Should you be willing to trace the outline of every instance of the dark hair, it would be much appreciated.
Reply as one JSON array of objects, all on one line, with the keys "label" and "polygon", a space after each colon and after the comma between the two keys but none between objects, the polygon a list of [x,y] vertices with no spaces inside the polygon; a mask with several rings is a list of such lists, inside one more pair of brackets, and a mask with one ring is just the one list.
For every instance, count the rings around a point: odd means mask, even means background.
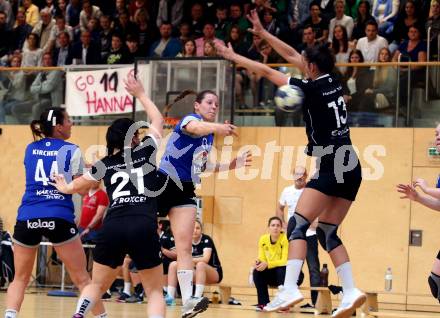
[{"label": "dark hair", "polygon": [[[357,49],[353,49],[350,53],[348,57],[348,63],[351,63],[350,60],[353,54],[357,54],[360,58],[359,63],[363,63],[364,62],[364,58],[362,53],[361,51]],[[354,71],[354,67],[353,66],[349,66],[346,71],[345,76],[347,78],[351,77]]]},{"label": "dark hair", "polygon": [[[236,44],[240,44],[242,41],[243,37],[243,33],[240,28],[236,23],[229,28],[229,31],[227,35],[227,39],[226,41],[227,43],[231,43],[232,45]],[[237,40],[235,40],[235,41],[231,39],[231,33],[232,29],[236,29],[238,32],[238,36],[239,36]]]},{"label": "dark hair", "polygon": [[339,53],[340,49],[340,44],[339,40],[336,39],[334,35],[334,32],[338,26],[339,27],[342,29],[343,36],[342,38],[343,46],[343,52],[347,52],[348,48],[348,37],[346,28],[342,25],[336,25],[334,28],[333,32],[333,36],[332,45],[333,53],[335,54]]},{"label": "dark hair", "polygon": [[212,94],[216,96],[218,95],[213,91],[211,90],[204,90],[198,93],[192,90],[184,90],[183,92],[174,99],[172,103],[165,105],[163,112],[164,116],[168,116],[168,113],[174,104],[175,104],[187,96],[192,95],[196,95],[195,102],[200,103],[201,103],[207,94]]},{"label": "dark hair", "polygon": [[408,32],[409,30],[409,29],[414,28],[417,30],[418,30],[420,36],[420,40],[422,40],[425,36],[425,29],[421,23],[415,22],[417,23],[415,23],[410,26],[409,25]]},{"label": "dark hair", "polygon": [[371,19],[367,21],[365,25],[365,29],[368,25],[372,25],[375,26],[376,29],[378,29],[378,25],[376,21],[373,19]]},{"label": "dark hair", "polygon": [[327,45],[321,45],[317,46],[311,47],[306,48],[305,53],[306,60],[310,63],[314,63],[318,68],[320,72],[325,73],[330,73],[334,69],[335,61],[334,56],[330,50]]},{"label": "dark hair", "polygon": [[399,14],[399,16],[403,19],[404,19],[408,17],[406,13],[406,5],[409,3],[413,5],[414,9],[414,17],[418,18],[419,16],[419,8],[414,0],[407,0],[404,6],[402,6],[401,11]]},{"label": "dark hair", "polygon": [[108,127],[106,135],[106,140],[107,146],[108,156],[112,156],[115,149],[123,150],[125,145],[124,144],[125,138],[128,131],[131,126],[135,122],[129,118],[121,118],[117,119]]},{"label": "dark hair", "polygon": [[157,222],[162,226],[162,232],[163,230],[166,234],[167,233],[171,232],[170,221],[166,219],[162,219]]},{"label": "dark hair", "polygon": [[[371,14],[371,5],[369,1],[363,0],[361,1],[360,1],[358,6],[357,13],[357,23],[359,24],[364,22],[368,20],[373,18]],[[365,4],[367,9],[366,17],[364,21],[359,11],[359,7],[363,4]]]},{"label": "dark hair", "polygon": [[61,125],[63,124],[66,113],[65,109],[58,107],[53,107],[47,109],[41,113],[39,120],[33,120],[30,125],[34,140],[36,140],[47,137],[53,137],[53,130],[56,125]]},{"label": "dark hair", "polygon": [[194,47],[193,55],[191,56],[197,56],[197,47],[196,43],[194,39],[189,39],[185,41],[184,42],[182,48],[182,54],[185,58],[186,51],[185,49],[186,43],[191,42],[193,43]]},{"label": "dark hair", "polygon": [[280,217],[276,216],[273,216],[269,218],[268,222],[268,226],[270,226],[271,222],[274,220],[275,220],[279,221],[282,226],[282,222],[283,223]]},{"label": "dark hair", "polygon": [[309,5],[309,10],[314,6],[318,6],[318,8],[320,8],[320,4],[319,2],[315,0],[316,1],[312,1]]}]

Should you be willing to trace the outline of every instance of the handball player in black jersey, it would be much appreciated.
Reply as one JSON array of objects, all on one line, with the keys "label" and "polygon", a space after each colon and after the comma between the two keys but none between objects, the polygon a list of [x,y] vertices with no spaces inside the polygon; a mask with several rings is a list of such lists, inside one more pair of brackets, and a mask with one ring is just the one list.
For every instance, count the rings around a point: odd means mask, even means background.
[{"label": "handball player in black jersey", "polygon": [[163,118],[160,112],[150,99],[146,96],[142,85],[131,76],[125,82],[127,91],[141,102],[150,121],[149,128],[149,134],[140,141],[137,130],[141,126],[130,119],[124,118],[115,120],[107,131],[106,137],[108,153],[106,157],[95,163],[90,172],[68,184],[62,176],[55,176],[56,187],[59,191],[65,193],[75,193],[89,188],[103,178],[110,200],[110,204],[93,253],[94,259],[92,283],[84,288],[79,300],[74,318],[83,318],[117,277],[118,269],[123,263],[125,255],[129,254],[136,265],[145,291],[148,298],[148,318],[163,318],[165,314],[165,304],[162,291],[162,267],[160,255],[160,244],[157,229],[157,206],[155,189],[156,171],[155,163],[158,143],[162,136]]},{"label": "handball player in black jersey", "polygon": [[264,311],[275,311],[289,307],[302,301],[303,297],[296,284],[305,258],[307,249],[306,232],[313,220],[319,216],[319,224],[317,230],[318,239],[323,247],[329,254],[335,266],[343,287],[343,297],[340,305],[331,317],[348,317],[366,301],[366,295],[356,288],[353,279],[352,270],[347,251],[337,233],[338,228],[345,217],[356,196],[362,180],[361,169],[358,158],[351,144],[349,128],[347,124],[347,111],[341,84],[332,73],[334,66],[334,57],[327,46],[306,49],[304,56],[288,45],[269,33],[263,28],[256,12],[252,11],[248,18],[254,25],[250,31],[264,39],[289,63],[293,64],[306,74],[306,79],[301,80],[290,77],[261,63],[253,61],[235,53],[231,46],[216,45],[218,54],[268,79],[278,86],[289,84],[301,88],[305,96],[302,109],[308,139],[307,154],[317,158],[317,172],[307,184],[298,202],[294,217],[289,219],[289,226],[292,230],[287,234],[289,239],[289,252],[284,285],[274,300],[264,307]]}]

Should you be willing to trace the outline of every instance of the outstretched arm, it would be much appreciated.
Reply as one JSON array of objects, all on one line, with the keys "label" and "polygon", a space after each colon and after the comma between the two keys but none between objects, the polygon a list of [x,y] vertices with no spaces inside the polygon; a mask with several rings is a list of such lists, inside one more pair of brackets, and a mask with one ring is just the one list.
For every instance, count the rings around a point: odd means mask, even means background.
[{"label": "outstretched arm", "polygon": [[249,29],[249,31],[267,41],[272,48],[279,54],[288,62],[295,65],[297,67],[302,71],[304,71],[304,65],[302,55],[289,45],[270,33],[266,30],[265,30],[260,21],[258,14],[256,10],[252,10],[250,14],[246,16],[253,25],[253,29]]},{"label": "outstretched arm", "polygon": [[438,211],[440,211],[440,200],[435,198],[431,196],[424,196],[420,195],[412,185],[408,185],[400,184],[396,187],[398,192],[403,194],[402,199],[403,199],[407,198],[411,200],[419,203],[431,209]]},{"label": "outstretched arm", "polygon": [[273,69],[266,65],[249,59],[234,52],[230,43],[227,47],[219,43],[216,44],[217,53],[221,56],[242,66],[249,70],[249,71],[266,78],[276,85],[281,86],[288,84],[288,76],[281,72]]},{"label": "outstretched arm", "polygon": [[427,183],[424,179],[420,178],[418,178],[413,184],[414,187],[420,187],[424,193],[437,199],[440,199],[440,188],[437,188],[429,187]]}]

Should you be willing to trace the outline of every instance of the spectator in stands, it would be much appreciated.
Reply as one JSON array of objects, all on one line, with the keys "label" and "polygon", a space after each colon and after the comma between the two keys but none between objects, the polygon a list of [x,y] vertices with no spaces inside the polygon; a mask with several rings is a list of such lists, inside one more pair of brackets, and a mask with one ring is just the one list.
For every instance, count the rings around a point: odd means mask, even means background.
[{"label": "spectator in stands", "polygon": [[126,39],[125,43],[127,48],[127,57],[126,64],[130,64],[134,63],[136,58],[145,57],[145,54],[140,50],[139,45],[139,40],[137,36],[129,34]]},{"label": "spectator in stands", "polygon": [[97,238],[98,232],[102,224],[106,210],[109,205],[109,199],[105,191],[99,187],[101,183],[96,182],[89,190],[88,193],[83,196],[82,208],[79,222],[78,227],[80,234],[81,239],[83,243],[95,243]]},{"label": "spectator in stands", "polygon": [[[52,17],[52,15],[49,9],[44,9],[40,11],[41,21],[40,19],[31,31],[39,36],[39,46],[44,52],[48,52],[52,49],[51,44],[51,37],[53,30],[55,27],[55,21]],[[24,48],[26,46],[26,42],[25,44]]]},{"label": "spectator in stands", "polygon": [[[393,61],[397,61],[400,53],[402,56],[402,61],[406,59],[412,62],[426,62],[427,58],[427,45],[423,38],[423,32],[421,26],[416,24],[409,27],[408,34],[407,32],[408,40],[403,41],[395,52],[393,57]],[[412,69],[416,68],[415,65]]]},{"label": "spectator in stands", "polygon": [[277,20],[274,16],[274,12],[272,10],[266,9],[263,12],[263,16],[262,23],[263,27],[270,33],[275,36],[279,35],[281,30]]},{"label": "spectator in stands", "polygon": [[22,66],[25,67],[33,67],[40,66],[42,61],[41,62],[44,51],[38,46],[39,41],[39,37],[38,35],[34,33],[30,33],[27,37],[26,45],[23,49],[22,62]]},{"label": "spectator in stands", "polygon": [[195,41],[191,39],[190,39],[185,42],[184,43],[183,47],[182,52],[177,55],[176,57],[196,57],[197,55],[197,49]]},{"label": "spectator in stands", "polygon": [[59,0],[57,1],[56,12],[56,16],[64,16],[62,17],[66,18],[67,0]]},{"label": "spectator in stands", "polygon": [[206,57],[216,57],[217,55],[215,45],[213,41],[212,41],[209,40],[204,42],[203,56]]},{"label": "spectator in stands", "polygon": [[[29,90],[26,86],[26,77],[24,71],[20,70],[16,71],[11,71],[5,72],[8,81],[7,88],[7,93],[0,102],[0,124],[6,124],[6,115],[12,115],[11,111],[14,105],[19,104],[31,98]],[[19,55],[12,57],[10,65],[12,67],[21,67],[21,59]]]},{"label": "spectator in stands", "polygon": [[436,59],[438,55],[438,37],[440,33],[440,3],[438,0],[434,0],[432,1],[431,2],[431,15],[428,19],[426,23],[426,31],[427,33],[430,27],[431,29],[431,41],[430,45],[431,49],[430,55],[431,53],[431,59]]},{"label": "spectator in stands", "polygon": [[[356,41],[361,38],[366,36],[365,30],[366,28],[366,23],[371,20],[374,20],[374,18],[371,14],[370,9],[371,11],[371,7],[370,2],[365,0],[366,1],[360,1],[358,7],[357,16],[352,35],[352,39]],[[356,45],[356,43],[353,44]]]},{"label": "spectator in stands", "polygon": [[[142,8],[148,10],[147,3],[145,0],[134,0],[129,2],[128,9],[129,17],[134,17],[135,14],[137,10],[142,9]],[[149,3],[152,4],[153,0]]]},{"label": "spectator in stands", "polygon": [[[268,227],[269,233],[261,236],[258,243],[258,257],[254,265],[253,278],[257,292],[258,302],[257,307],[257,311],[262,311],[263,307],[270,301],[268,291],[268,286],[272,286],[277,287],[283,284],[285,275],[288,253],[288,242],[286,234],[282,232],[282,222],[280,218],[275,215],[268,220]],[[299,280],[298,285],[302,284],[303,276]]]},{"label": "spectator in stands", "polygon": [[371,20],[366,23],[365,34],[366,32],[366,37],[361,38],[357,41],[356,48],[361,51],[364,58],[366,62],[376,62],[380,49],[385,48],[383,47],[388,47],[388,43],[386,39],[378,35],[378,25],[375,20]]},{"label": "spectator in stands", "polygon": [[72,63],[72,60],[68,60],[70,59],[68,58],[72,56],[72,49],[69,32],[63,31],[62,32],[58,34],[57,41],[60,47],[56,47],[53,51],[53,65],[56,66],[61,66],[68,65]]},{"label": "spectator in stands", "polygon": [[128,11],[128,7],[126,1],[124,0],[116,0],[115,9],[115,11],[113,15],[113,19],[116,20],[118,19],[120,14]]},{"label": "spectator in stands", "polygon": [[[58,70],[52,70],[50,71],[39,71],[37,76],[31,85],[30,90],[34,97],[34,100],[29,101],[14,105],[11,110],[13,115],[15,116],[20,123],[29,123],[31,119],[37,118],[45,109],[52,107],[59,107],[63,101],[63,89],[64,85],[63,80],[63,72]],[[52,57],[50,53],[44,53],[42,65],[44,67],[52,67]],[[31,113],[31,118],[29,118],[29,113]]]},{"label": "spectator in stands", "polygon": [[163,268],[163,276],[164,280],[163,281],[164,291],[167,292],[168,278],[168,274],[169,266],[171,262],[176,261],[177,257],[174,238],[171,229],[169,220],[160,220],[158,223],[158,228],[161,247]]},{"label": "spectator in stands", "polygon": [[310,18],[310,7],[311,3],[315,0],[289,0],[290,5],[289,6],[289,12],[293,12],[294,15],[296,11],[291,11],[296,9],[294,8],[297,7],[297,15],[298,17],[296,21],[297,21],[298,25],[303,25],[306,19]]},{"label": "spectator in stands", "polygon": [[224,41],[226,39],[227,35],[228,12],[228,8],[222,5],[218,5],[216,8],[216,17],[214,25],[215,29],[215,37],[220,39]]},{"label": "spectator in stands", "polygon": [[100,18],[100,26],[101,30],[99,36],[100,39],[99,42],[101,50],[101,57],[103,58],[109,54],[111,46],[111,41],[113,30],[111,26],[111,22],[110,17],[106,15],[102,15]]},{"label": "spectator in stands", "polygon": [[130,18],[128,12],[120,12],[119,16],[117,21],[115,21],[114,28],[115,32],[119,33],[124,38],[129,34],[135,35],[138,36],[139,32],[138,26],[130,20]]},{"label": "spectator in stands", "polygon": [[243,10],[242,6],[238,3],[234,3],[230,5],[229,20],[227,27],[227,33],[229,33],[232,26],[237,25],[240,29],[240,30],[244,36],[245,35],[246,40],[250,42],[252,41],[252,37],[251,33],[247,32],[248,28],[252,27],[251,26],[250,22],[243,16]]},{"label": "spectator in stands", "polygon": [[4,13],[6,16],[6,23],[9,29],[12,29],[13,27],[14,21],[14,17],[11,5],[9,1],[5,0],[0,0],[0,12],[4,12]]},{"label": "spectator in stands", "polygon": [[1,38],[0,47],[0,59],[7,58],[11,50],[13,45],[12,32],[7,24],[7,17],[5,12],[1,11],[0,12],[0,40]]},{"label": "spectator in stands", "polygon": [[160,28],[160,32],[161,38],[152,44],[150,51],[150,56],[163,57],[174,57],[182,50],[182,46],[180,40],[171,36],[172,28],[171,24],[168,22],[164,22]]},{"label": "spectator in stands", "polygon": [[246,41],[244,36],[240,29],[237,25],[233,25],[230,29],[228,34],[226,38],[226,43],[230,43],[232,46],[235,52],[239,53],[237,54],[245,55],[249,48],[250,44]]},{"label": "spectator in stands", "polygon": [[56,7],[54,3],[54,0],[45,0],[45,5],[43,9],[48,9],[53,17],[56,16]]},{"label": "spectator in stands", "polygon": [[204,15],[203,6],[199,3],[195,3],[191,6],[190,15],[187,20],[191,28],[193,36],[196,38],[203,36],[204,19]]},{"label": "spectator in stands", "polygon": [[70,26],[66,24],[66,21],[64,16],[60,15],[55,18],[55,25],[52,29],[50,37],[51,44],[50,47],[52,48],[56,47],[57,49],[60,45],[57,41],[58,35],[63,32],[67,32],[69,36],[69,39],[72,40],[74,39],[74,35],[73,28]]},{"label": "spectator in stands", "polygon": [[179,26],[179,38],[181,42],[181,43],[185,43],[187,40],[192,39],[191,29],[189,23],[185,22]]},{"label": "spectator in stands", "polygon": [[329,22],[320,16],[320,7],[318,2],[314,1],[309,5],[310,13],[310,17],[306,19],[303,23],[303,27],[309,25],[313,28],[317,42],[326,43],[328,39]]},{"label": "spectator in stands", "polygon": [[354,21],[357,19],[358,9],[361,0],[346,0],[345,5],[345,15],[352,17]]},{"label": "spectator in stands", "polygon": [[16,18],[16,25],[12,31],[12,50],[16,50],[17,49],[22,50],[23,47],[27,37],[32,31],[32,26],[26,23],[25,15],[24,12],[19,10],[17,13]]},{"label": "spectator in stands", "polygon": [[197,48],[197,56],[204,56],[205,43],[209,41],[215,43],[213,44],[220,43],[224,45],[223,41],[217,38],[215,38],[215,29],[213,23],[209,22],[206,22],[203,28],[203,37],[201,37],[195,40],[195,41]]},{"label": "spectator in stands", "polygon": [[72,55],[68,58],[69,62],[71,60],[73,65],[84,64],[90,65],[97,64],[101,64],[101,57],[100,50],[97,44],[91,41],[91,36],[90,32],[86,30],[82,32],[80,38],[80,42],[73,45],[72,51]]},{"label": "spectator in stands", "polygon": [[69,0],[69,4],[67,5],[66,12],[66,20],[67,24],[71,26],[74,30],[76,36],[81,33],[80,28],[80,15],[82,8],[80,1],[81,0]]},{"label": "spectator in stands", "polygon": [[411,25],[424,23],[424,21],[421,21],[419,10],[417,9],[415,1],[411,0],[407,0],[407,1],[403,9],[399,14],[394,24],[393,32],[391,38],[392,42],[389,47],[392,54],[404,40],[408,39],[408,31]]},{"label": "spectator in stands", "polygon": [[[205,285],[210,284],[216,284],[221,282],[223,275],[222,268],[215,245],[211,237],[203,233],[203,227],[200,220],[196,220],[194,228],[192,247],[192,254],[195,271],[195,290],[194,297],[202,297],[203,295]],[[165,298],[167,305],[172,305],[174,302],[177,284],[177,261],[172,261],[169,266],[168,283],[167,294]]]},{"label": "spectator in stands", "polygon": [[329,35],[328,42],[332,43],[333,37],[333,32],[335,28],[335,26],[340,25],[342,25],[346,30],[347,35],[347,39],[351,39],[352,34],[354,26],[353,18],[344,14],[344,12],[345,0],[336,0],[334,3],[336,16],[332,19],[330,20],[329,31]]},{"label": "spectator in stands", "polygon": [[378,21],[378,31],[381,36],[388,38],[392,34],[393,28],[393,24],[398,13],[400,0],[374,0],[372,12],[373,17]]},{"label": "spectator in stands", "polygon": [[25,13],[26,23],[34,27],[38,22],[40,20],[39,9],[37,6],[32,3],[32,0],[23,0],[22,4],[25,11]]},{"label": "spectator in stands", "polygon": [[109,65],[114,64],[128,64],[129,62],[129,54],[125,46],[122,35],[118,34],[120,33],[115,32],[114,34],[113,32],[112,38],[111,49],[109,55],[104,59],[105,63]]},{"label": "spectator in stands", "polygon": [[335,17],[335,11],[334,0],[318,0],[319,8],[320,6],[321,17],[327,21],[329,21],[333,18]]},{"label": "spectator in stands", "polygon": [[[335,56],[336,63],[345,63],[349,60],[348,58],[351,51],[349,47],[347,32],[343,25],[338,25],[334,28],[333,35],[333,39],[331,45],[331,47]],[[347,71],[345,66],[338,66],[339,71],[343,74]]]},{"label": "spectator in stands", "polygon": [[316,40],[315,32],[311,25],[307,25],[303,28],[302,43],[296,48],[298,48],[298,52],[302,52],[301,53],[307,49],[317,45],[318,44]]},{"label": "spectator in stands", "polygon": [[99,19],[102,15],[100,8],[91,4],[90,0],[83,0],[82,3],[82,9],[80,13],[80,30],[83,31],[87,29],[88,22],[93,18]]},{"label": "spectator in stands", "polygon": [[145,55],[149,52],[150,47],[154,39],[156,39],[158,33],[155,25],[151,22],[150,22],[147,10],[143,9],[139,9],[136,13],[134,19],[139,31],[139,47],[141,52]]},{"label": "spectator in stands", "polygon": [[87,30],[90,32],[92,39],[92,41],[98,44],[99,47],[100,41],[100,35],[99,20],[95,18],[91,18],[88,22],[87,26]]},{"label": "spectator in stands", "polygon": [[183,20],[183,16],[184,10],[183,11],[184,4],[184,0],[175,0],[171,1],[167,0],[160,0],[156,22],[158,28],[165,21],[171,21],[173,29],[176,30]]}]

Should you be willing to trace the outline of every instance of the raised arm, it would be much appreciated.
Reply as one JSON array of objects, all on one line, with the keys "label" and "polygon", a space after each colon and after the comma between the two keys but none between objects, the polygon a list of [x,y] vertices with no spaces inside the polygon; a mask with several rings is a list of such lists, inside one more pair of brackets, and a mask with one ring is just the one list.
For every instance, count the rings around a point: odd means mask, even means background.
[{"label": "raised arm", "polygon": [[249,59],[234,52],[230,43],[227,47],[221,44],[217,43],[216,46],[217,52],[219,55],[244,67],[250,71],[268,79],[273,83],[278,86],[282,86],[288,84],[288,76],[280,71],[275,70],[264,64]]},{"label": "raised arm", "polygon": [[145,112],[150,120],[150,133],[158,140],[162,139],[163,129],[163,125],[164,121],[163,117],[161,113],[157,107],[146,94],[144,89],[140,81],[136,80],[133,76],[129,76],[125,81],[124,79],[125,88],[129,94],[133,96],[139,100],[143,107]]},{"label": "raised arm", "polygon": [[303,62],[302,55],[289,45],[270,33],[266,30],[265,30],[260,21],[258,14],[256,10],[252,10],[250,14],[247,15],[248,20],[253,24],[253,28],[248,30],[249,31],[267,41],[272,48],[279,54],[288,62],[295,65],[297,67],[302,71],[304,70],[304,66]]},{"label": "raised arm", "polygon": [[396,187],[398,192],[403,194],[402,199],[403,199],[407,198],[411,200],[419,203],[431,209],[438,211],[440,211],[440,200],[435,198],[431,196],[425,195],[427,196],[420,195],[412,185],[408,185],[400,184]]}]

